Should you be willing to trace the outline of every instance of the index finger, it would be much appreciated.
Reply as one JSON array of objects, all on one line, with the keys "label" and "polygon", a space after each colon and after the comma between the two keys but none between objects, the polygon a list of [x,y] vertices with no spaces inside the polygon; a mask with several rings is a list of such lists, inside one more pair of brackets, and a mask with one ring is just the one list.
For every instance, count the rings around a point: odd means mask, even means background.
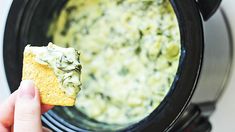
[{"label": "index finger", "polygon": [[7,100],[3,102],[0,106],[0,124],[5,127],[7,128],[11,126],[13,123],[14,117],[15,101],[17,96],[18,90],[16,91],[9,96]]},{"label": "index finger", "polygon": [[41,107],[41,112],[44,113],[53,108],[55,106],[44,104],[42,104]]}]

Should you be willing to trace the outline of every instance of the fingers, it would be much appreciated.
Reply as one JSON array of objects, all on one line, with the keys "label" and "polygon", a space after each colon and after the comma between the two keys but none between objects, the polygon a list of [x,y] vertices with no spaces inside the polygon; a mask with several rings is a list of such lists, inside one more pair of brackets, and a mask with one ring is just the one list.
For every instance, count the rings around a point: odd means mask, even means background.
[{"label": "fingers", "polygon": [[44,127],[42,128],[43,132],[51,132],[53,131],[45,127]]},{"label": "fingers", "polygon": [[43,104],[41,106],[41,113],[44,113],[53,108],[55,106]]},{"label": "fingers", "polygon": [[[1,132],[8,131],[13,124],[14,120],[15,103],[19,92],[19,90],[16,91],[9,96],[7,100],[3,102],[0,106],[0,130]],[[41,111],[39,106],[38,110],[42,113],[44,113],[53,108],[53,106],[49,105],[42,104],[41,107]],[[37,93],[37,94],[39,98],[38,91]],[[27,81],[26,82],[27,84]],[[23,83],[24,85],[24,82]]]},{"label": "fingers", "polygon": [[15,91],[14,93],[9,96],[9,98],[0,105],[0,129],[1,131],[3,127],[7,128],[11,126],[13,124],[14,116],[15,101],[17,96],[18,91]]},{"label": "fingers", "polygon": [[41,116],[41,108],[39,96],[37,89],[36,90],[32,81],[22,81],[21,83],[15,104],[14,123],[14,128],[15,132],[29,132],[33,131],[36,132],[40,132],[42,131]]},{"label": "fingers", "polygon": [[10,129],[6,127],[1,124],[0,125],[0,131],[3,132],[9,132],[10,130]]}]

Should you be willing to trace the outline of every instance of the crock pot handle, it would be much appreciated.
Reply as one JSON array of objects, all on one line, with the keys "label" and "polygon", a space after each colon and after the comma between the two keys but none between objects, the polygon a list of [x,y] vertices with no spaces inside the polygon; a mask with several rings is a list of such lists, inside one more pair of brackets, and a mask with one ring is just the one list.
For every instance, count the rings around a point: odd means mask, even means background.
[{"label": "crock pot handle", "polygon": [[204,20],[207,21],[217,10],[222,0],[197,0],[197,1],[199,8],[200,11],[202,15]]}]

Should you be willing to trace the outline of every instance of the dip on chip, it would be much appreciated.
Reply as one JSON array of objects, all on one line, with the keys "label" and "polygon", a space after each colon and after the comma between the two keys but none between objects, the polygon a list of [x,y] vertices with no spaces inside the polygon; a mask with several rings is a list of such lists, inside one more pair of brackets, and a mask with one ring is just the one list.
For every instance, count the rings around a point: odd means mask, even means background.
[{"label": "dip on chip", "polygon": [[77,95],[80,90],[81,83],[80,79],[81,69],[81,65],[79,59],[80,53],[73,48],[62,48],[55,45],[50,42],[47,47],[39,47],[27,45],[25,48],[24,52],[23,71],[22,80],[33,80],[40,93],[41,100],[43,104],[57,105],[66,106],[73,106]]},{"label": "dip on chip", "polygon": [[[83,86],[82,92],[78,94],[75,106],[80,114],[73,115],[76,120],[84,118],[83,114],[92,119],[98,122],[112,125],[117,124],[119,125],[136,123],[143,119],[156,109],[168,93],[175,79],[179,64],[181,53],[181,44],[180,33],[177,18],[169,0],[68,0],[65,5],[60,11],[59,15],[55,14],[55,19],[51,23],[48,33],[48,38],[52,38],[52,42],[60,44],[63,47],[72,47],[83,52],[81,59],[82,64],[84,65],[82,79]],[[70,116],[73,111],[67,110],[66,115]]]}]

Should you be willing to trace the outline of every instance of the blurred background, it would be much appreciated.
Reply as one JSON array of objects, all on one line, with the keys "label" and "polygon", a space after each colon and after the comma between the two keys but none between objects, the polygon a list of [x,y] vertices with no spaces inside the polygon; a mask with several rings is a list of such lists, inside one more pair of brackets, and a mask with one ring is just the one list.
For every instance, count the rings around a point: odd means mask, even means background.
[{"label": "blurred background", "polygon": [[[204,49],[202,69],[197,86],[189,106],[185,113],[179,113],[182,115],[181,119],[171,131],[181,131],[181,127],[183,131],[188,131],[198,130],[217,132],[226,131],[230,132],[235,131],[235,113],[234,115],[235,107],[234,103],[235,95],[235,80],[234,63],[235,59],[234,52],[235,42],[234,44],[235,34],[235,18],[234,14],[235,10],[235,1],[231,0],[222,0],[221,4],[213,16],[206,21],[201,18],[203,22],[203,33],[205,45]],[[0,103],[8,97],[10,93],[17,89],[17,86],[20,80],[20,72],[18,71],[21,67],[18,63],[20,54],[23,50],[24,45],[21,44],[28,41],[36,42],[47,42],[45,38],[40,41],[41,37],[37,38],[37,33],[41,36],[46,36],[43,32],[43,28],[37,32],[33,31],[33,28],[40,28],[40,21],[37,26],[33,26],[33,24],[41,20],[43,21],[42,25],[48,22],[47,18],[49,16],[53,17],[52,12],[60,10],[59,6],[65,5],[64,3],[54,4],[58,2],[48,2],[52,5],[57,5],[49,10],[50,5],[45,5],[46,1],[40,0],[42,1],[26,0],[0,0]],[[76,122],[82,122],[86,125],[83,121],[77,121],[76,119],[73,123],[73,118],[66,115],[62,116],[57,116],[68,108],[57,108],[53,111],[51,111],[43,116],[42,119],[45,125],[56,131],[70,130],[77,131],[83,131],[86,126],[79,126]],[[191,120],[197,110],[201,114],[197,115],[201,119],[206,119],[206,121],[197,121],[200,119],[195,117],[195,122]],[[36,7],[39,13],[31,14],[26,12],[28,12]],[[202,13],[204,9],[209,9],[209,7],[198,4]],[[47,17],[43,17],[42,9],[47,8],[45,15]],[[24,32],[30,33],[33,32],[30,37],[24,35]],[[137,123],[143,130],[145,125]],[[31,2],[38,6],[29,6]],[[54,121],[50,120],[49,117],[52,117]],[[112,125],[106,129],[114,127]],[[73,114],[74,109],[70,110]],[[24,28],[24,30],[19,30],[20,28]],[[103,123],[101,127],[105,126]],[[29,28],[33,27],[32,30]]]}]

